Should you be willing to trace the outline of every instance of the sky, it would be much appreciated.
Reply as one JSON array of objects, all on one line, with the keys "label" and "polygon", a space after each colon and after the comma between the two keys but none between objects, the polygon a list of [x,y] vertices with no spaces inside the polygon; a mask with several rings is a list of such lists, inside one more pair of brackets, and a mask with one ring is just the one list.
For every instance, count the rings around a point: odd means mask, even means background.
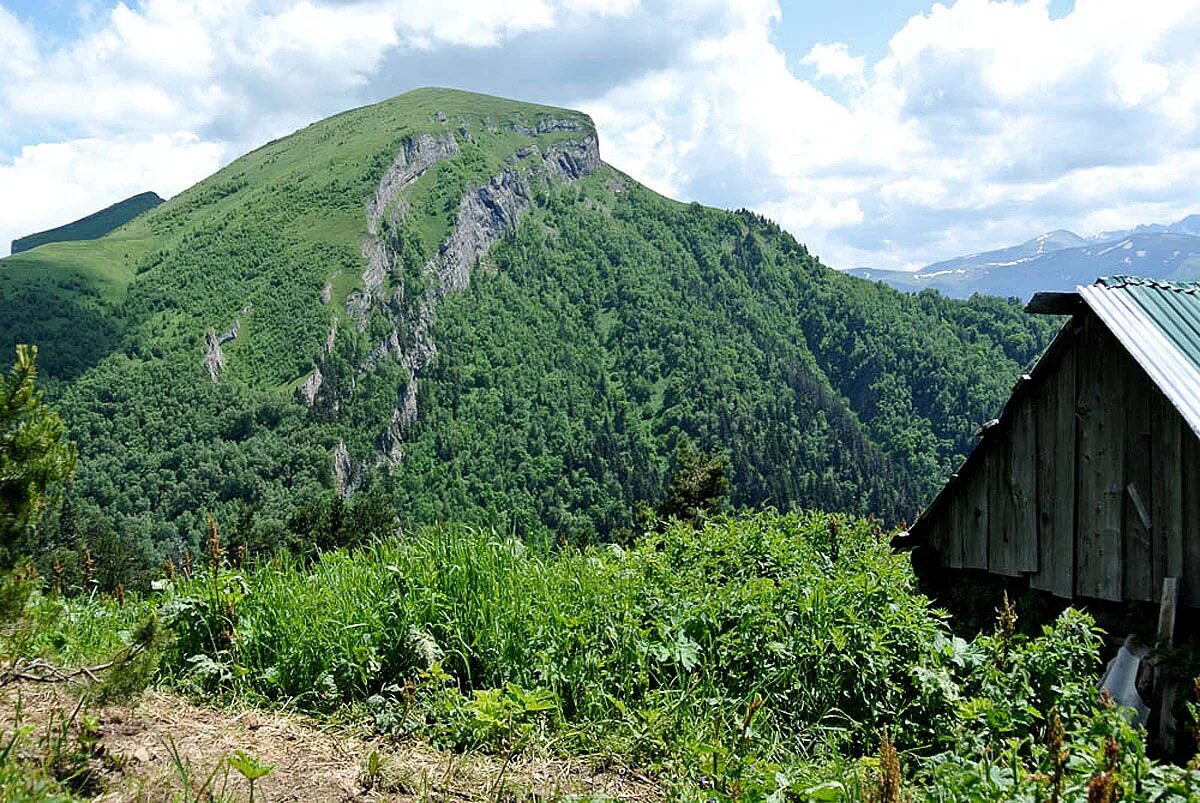
[{"label": "sky", "polygon": [[851,4],[827,0],[310,0],[0,0],[0,255],[15,237],[69,221],[148,188],[168,198],[259,144],[329,115],[422,86],[450,86],[584,110],[598,124],[602,158],[658,191],[684,201],[755,210],[774,218],[833,267],[913,268],[948,257],[1008,245],[1060,227],[1087,234],[1154,222],[1170,222],[1200,209],[1200,0],[857,0]]}]

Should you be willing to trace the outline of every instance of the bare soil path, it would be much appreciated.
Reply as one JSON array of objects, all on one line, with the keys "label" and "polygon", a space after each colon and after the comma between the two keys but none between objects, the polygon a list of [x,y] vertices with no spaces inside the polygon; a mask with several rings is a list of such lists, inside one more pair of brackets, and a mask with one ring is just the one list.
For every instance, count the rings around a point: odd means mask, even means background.
[{"label": "bare soil path", "polygon": [[[167,692],[153,691],[126,705],[90,709],[95,743],[86,762],[93,775],[95,800],[113,803],[128,801],[249,801],[248,782],[229,765],[228,758],[240,750],[275,769],[256,783],[254,801],[485,800],[551,800],[575,797],[657,802],[663,795],[652,779],[626,770],[601,770],[582,760],[542,759],[446,753],[417,742],[390,743],[362,733],[329,730],[301,716],[255,710],[216,710]],[[22,748],[34,758],[49,754],[64,723],[70,723],[66,743],[78,750],[82,716],[71,717],[79,700],[77,692],[64,685],[22,684],[0,689],[0,730],[11,733],[20,709],[20,726],[28,731]]]}]

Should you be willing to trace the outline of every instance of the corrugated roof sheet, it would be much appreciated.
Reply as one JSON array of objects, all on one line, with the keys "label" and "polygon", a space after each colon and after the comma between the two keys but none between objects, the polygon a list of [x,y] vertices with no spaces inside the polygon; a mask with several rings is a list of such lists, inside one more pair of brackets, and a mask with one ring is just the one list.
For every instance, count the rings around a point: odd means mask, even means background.
[{"label": "corrugated roof sheet", "polygon": [[1200,282],[1169,282],[1125,276],[1098,279],[1095,284],[1076,288],[1080,296],[1105,324],[1174,405],[1196,434],[1200,437]]}]

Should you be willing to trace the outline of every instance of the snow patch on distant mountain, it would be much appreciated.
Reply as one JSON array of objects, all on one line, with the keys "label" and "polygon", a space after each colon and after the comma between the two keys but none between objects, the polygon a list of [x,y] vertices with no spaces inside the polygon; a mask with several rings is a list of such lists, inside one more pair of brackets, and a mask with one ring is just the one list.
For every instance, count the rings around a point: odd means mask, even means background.
[{"label": "snow patch on distant mountain", "polygon": [[1140,225],[1132,229],[1108,232],[1085,238],[1064,229],[1047,232],[1018,245],[937,262],[913,272],[857,268],[847,271],[861,278],[884,282],[898,289],[913,292],[931,288],[950,296],[963,298],[979,293],[1026,299],[1041,290],[1069,290],[1080,284],[1089,284],[1101,276],[1133,272],[1146,277],[1172,280],[1200,280],[1200,214],[1194,214],[1168,225],[1158,224]]}]

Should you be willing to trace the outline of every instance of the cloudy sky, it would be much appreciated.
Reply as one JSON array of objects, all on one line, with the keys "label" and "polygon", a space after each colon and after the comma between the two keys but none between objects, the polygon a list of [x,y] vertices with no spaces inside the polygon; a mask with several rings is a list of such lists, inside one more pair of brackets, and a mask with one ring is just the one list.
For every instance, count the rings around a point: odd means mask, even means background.
[{"label": "cloudy sky", "polygon": [[664,194],[719,206],[754,208],[777,220],[834,266],[913,267],[945,257],[1008,244],[1059,226],[1084,234],[1146,222],[1170,222],[1200,207],[1200,0],[963,0],[933,4],[916,0],[688,0],[125,0],[0,0],[0,254],[13,237],[65,222],[146,188],[172,195],[253,147],[337,111],[427,85],[452,86],[581,109],[595,117],[605,159]]}]

